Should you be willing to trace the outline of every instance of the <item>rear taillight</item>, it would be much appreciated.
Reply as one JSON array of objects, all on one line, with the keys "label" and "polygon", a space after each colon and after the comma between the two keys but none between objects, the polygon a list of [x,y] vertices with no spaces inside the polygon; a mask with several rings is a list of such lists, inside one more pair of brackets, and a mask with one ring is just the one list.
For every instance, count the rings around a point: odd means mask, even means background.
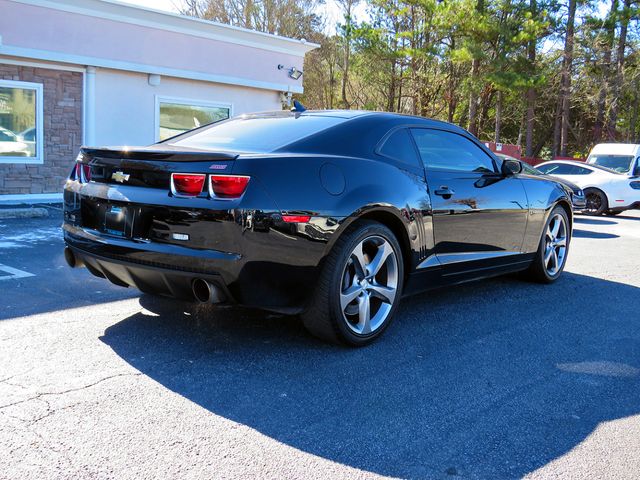
[{"label": "rear taillight", "polygon": [[239,198],[244,192],[250,179],[248,176],[228,175],[209,175],[209,192],[212,197],[223,198]]},{"label": "rear taillight", "polygon": [[75,168],[75,179],[81,183],[88,183],[91,179],[91,170],[89,165],[84,164],[77,162]]},{"label": "rear taillight", "polygon": [[206,178],[206,174],[191,174],[173,173],[171,176],[171,189],[173,196],[192,197],[198,196],[202,192]]}]

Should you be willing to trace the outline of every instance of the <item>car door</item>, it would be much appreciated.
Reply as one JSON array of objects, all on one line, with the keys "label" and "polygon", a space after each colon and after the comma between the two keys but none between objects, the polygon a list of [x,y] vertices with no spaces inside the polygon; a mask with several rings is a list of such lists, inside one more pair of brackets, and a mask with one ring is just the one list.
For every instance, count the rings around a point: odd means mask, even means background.
[{"label": "car door", "polygon": [[492,156],[470,138],[455,132],[430,128],[413,128],[411,132],[424,165],[432,205],[435,252],[439,265],[455,265],[455,270],[477,268],[477,262],[492,264],[506,264],[513,261],[513,256],[521,253],[528,213],[528,204],[524,186],[517,176],[505,176],[500,173]]}]

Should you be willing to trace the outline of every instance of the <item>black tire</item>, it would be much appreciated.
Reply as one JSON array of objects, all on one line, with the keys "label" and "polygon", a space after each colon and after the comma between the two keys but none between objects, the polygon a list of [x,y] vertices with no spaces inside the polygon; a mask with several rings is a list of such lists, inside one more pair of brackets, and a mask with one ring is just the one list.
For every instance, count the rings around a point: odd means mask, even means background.
[{"label": "black tire", "polygon": [[[389,326],[399,303],[403,286],[404,275],[402,251],[396,237],[390,229],[377,222],[362,219],[344,232],[333,247],[325,262],[313,296],[307,309],[302,315],[303,324],[311,334],[328,342],[358,347],[366,345],[377,339]],[[392,248],[395,258],[389,255],[390,261],[395,261],[396,267],[385,263],[379,274],[389,276],[391,271],[395,268],[396,292],[392,302],[385,306],[386,316],[376,329],[366,334],[359,334],[353,331],[348,324],[347,313],[343,314],[341,303],[341,293],[344,281],[348,279],[348,270],[354,267],[355,262],[352,257],[353,250],[362,243],[365,245],[383,238]],[[378,308],[382,308],[382,302],[371,294],[368,301],[371,312],[375,313],[372,307],[376,302],[381,302]],[[359,305],[363,294],[354,299]],[[374,276],[369,280],[376,283],[378,277]],[[356,281],[355,275],[351,280],[354,288]],[[347,308],[356,308],[352,302]]]},{"label": "black tire", "polygon": [[604,192],[596,188],[588,188],[584,190],[586,200],[586,205],[583,213],[588,215],[597,216],[601,215],[608,211],[609,206],[607,198]]},{"label": "black tire", "polygon": [[[571,231],[568,216],[564,208],[560,206],[556,206],[550,214],[545,224],[534,260],[529,268],[525,273],[527,278],[538,283],[552,283],[558,279],[563,271],[566,264],[566,260],[568,255],[571,238]],[[548,268],[548,264],[545,258],[549,244],[548,241],[549,240],[547,232],[552,221],[558,215],[562,216],[566,230],[565,248],[560,267],[557,271],[553,272]]]}]

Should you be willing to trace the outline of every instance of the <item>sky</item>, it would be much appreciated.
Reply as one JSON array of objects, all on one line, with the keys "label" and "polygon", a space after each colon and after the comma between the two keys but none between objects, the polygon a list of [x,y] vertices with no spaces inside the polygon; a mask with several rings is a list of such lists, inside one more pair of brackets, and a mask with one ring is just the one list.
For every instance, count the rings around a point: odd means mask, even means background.
[{"label": "sky", "polygon": [[[326,18],[326,33],[335,33],[337,24],[342,21],[343,18],[339,7],[335,0],[326,0],[325,4],[319,8],[319,12]],[[182,4],[182,0],[118,0],[124,3],[128,3],[149,8],[173,12],[177,12],[178,6]],[[366,2],[361,2],[355,9],[354,16],[356,21],[361,21],[367,19],[366,8]],[[610,1],[604,0],[599,0],[596,5],[596,11],[599,16],[604,17],[608,12]]]},{"label": "sky", "polygon": [[[181,0],[118,0],[121,2],[159,10],[163,10],[177,13],[178,7],[182,4]],[[342,19],[342,15],[339,7],[335,0],[326,0],[326,4],[318,8],[326,19],[328,33],[334,33],[336,26]],[[359,21],[366,17],[365,7],[366,1],[356,7],[354,18]]]}]

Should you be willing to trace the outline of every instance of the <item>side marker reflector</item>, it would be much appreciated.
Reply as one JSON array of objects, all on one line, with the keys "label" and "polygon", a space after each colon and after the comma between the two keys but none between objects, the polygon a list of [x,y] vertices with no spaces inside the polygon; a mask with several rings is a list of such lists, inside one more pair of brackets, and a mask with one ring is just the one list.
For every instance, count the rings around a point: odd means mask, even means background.
[{"label": "side marker reflector", "polygon": [[289,223],[308,223],[311,217],[310,215],[283,215],[282,218],[284,222]]}]

